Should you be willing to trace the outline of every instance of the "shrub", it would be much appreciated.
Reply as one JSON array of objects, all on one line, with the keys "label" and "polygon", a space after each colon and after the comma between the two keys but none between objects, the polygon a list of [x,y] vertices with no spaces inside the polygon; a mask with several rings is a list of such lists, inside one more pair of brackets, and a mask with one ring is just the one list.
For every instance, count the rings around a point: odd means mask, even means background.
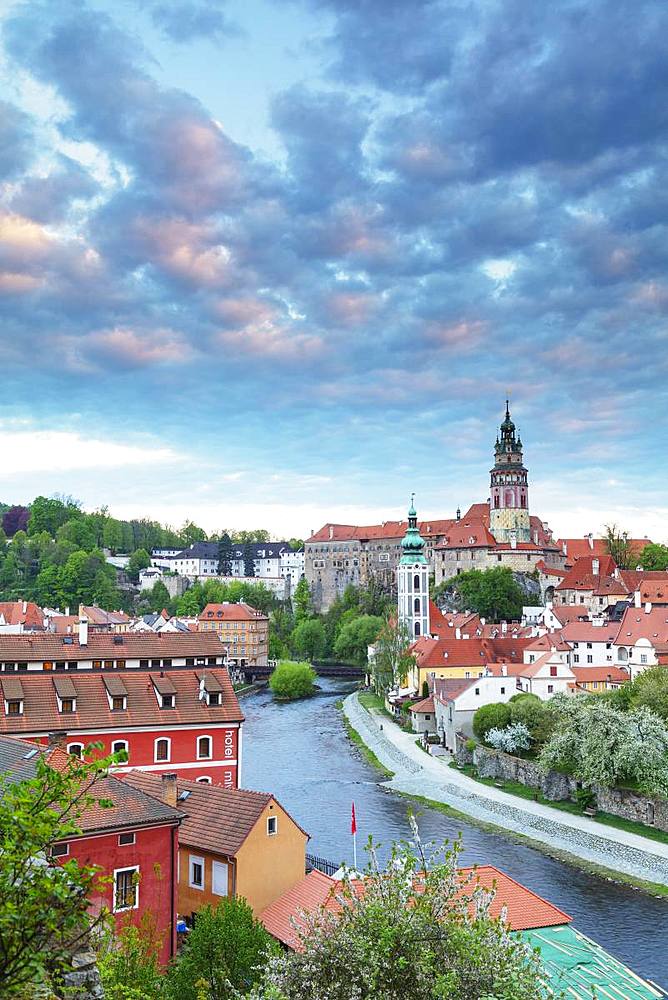
[{"label": "shrub", "polygon": [[482,706],[475,713],[472,724],[473,732],[477,738],[483,742],[486,742],[486,734],[491,729],[503,729],[511,722],[511,711],[508,705],[504,703],[493,703],[488,705]]},{"label": "shrub", "polygon": [[555,719],[547,704],[542,702],[536,697],[532,695],[527,695],[512,703],[510,707],[512,723],[522,725],[526,727],[533,741],[542,746],[550,737],[554,729]]},{"label": "shrub", "polygon": [[529,749],[532,741],[530,733],[527,727],[524,723],[518,722],[501,729],[496,728],[488,730],[486,737],[486,742],[496,749],[502,750],[508,753],[515,753],[519,751],[525,751]]},{"label": "shrub", "polygon": [[316,673],[308,663],[285,660],[279,662],[269,679],[269,686],[276,697],[288,700],[300,698],[310,695],[313,691]]},{"label": "shrub", "polygon": [[470,752],[473,752],[477,745],[477,741],[472,738],[468,738],[465,744],[465,748]]}]

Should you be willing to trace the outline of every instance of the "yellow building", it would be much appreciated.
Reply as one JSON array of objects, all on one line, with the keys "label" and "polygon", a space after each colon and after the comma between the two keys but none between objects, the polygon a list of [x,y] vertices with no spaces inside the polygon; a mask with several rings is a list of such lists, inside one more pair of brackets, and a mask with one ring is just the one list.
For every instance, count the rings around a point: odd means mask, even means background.
[{"label": "yellow building", "polygon": [[136,771],[126,773],[126,780],[184,811],[185,817],[179,830],[179,863],[177,897],[178,914],[187,919],[208,904],[214,906],[225,896],[244,897],[257,917],[272,902],[304,878],[307,834],[291,817],[271,794],[235,789]]},{"label": "yellow building", "polygon": [[268,659],[268,644],[269,622],[268,616],[245,603],[226,603],[219,604],[209,603],[198,617],[198,632],[213,631],[218,633],[228,649],[229,661],[239,666],[266,666]]}]

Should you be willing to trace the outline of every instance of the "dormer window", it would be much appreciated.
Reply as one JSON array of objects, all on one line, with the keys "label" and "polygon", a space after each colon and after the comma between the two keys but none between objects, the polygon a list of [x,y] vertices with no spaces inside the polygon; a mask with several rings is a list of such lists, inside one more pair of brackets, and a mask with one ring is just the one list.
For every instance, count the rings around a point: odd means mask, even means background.
[{"label": "dormer window", "polygon": [[19,716],[23,714],[23,700],[12,699],[5,701],[5,711],[8,716]]},{"label": "dormer window", "polygon": [[63,698],[60,703],[60,709],[61,713],[73,713],[75,710],[76,700],[71,698]]},{"label": "dormer window", "polygon": [[175,707],[175,696],[170,693],[168,694],[161,694],[161,708],[166,709],[170,709]]},{"label": "dormer window", "polygon": [[127,696],[121,695],[119,696],[114,696],[112,699],[112,711],[123,711],[127,709]]},{"label": "dormer window", "polygon": [[222,693],[219,691],[211,691],[207,693],[207,704],[210,706],[220,706],[222,703]]},{"label": "dormer window", "polygon": [[159,707],[162,709],[171,709],[175,707],[176,699],[176,689],[172,681],[168,676],[162,672],[158,675],[153,675],[153,681],[154,689]]},{"label": "dormer window", "polygon": [[21,716],[24,712],[24,694],[21,681],[17,678],[3,678],[2,682],[2,686],[5,708],[5,714],[8,716]]}]

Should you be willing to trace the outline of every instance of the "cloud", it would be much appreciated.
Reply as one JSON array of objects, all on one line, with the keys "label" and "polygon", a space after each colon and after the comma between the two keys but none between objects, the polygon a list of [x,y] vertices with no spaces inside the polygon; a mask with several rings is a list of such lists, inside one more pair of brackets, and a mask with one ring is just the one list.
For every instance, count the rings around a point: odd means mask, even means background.
[{"label": "cloud", "polygon": [[81,432],[31,429],[21,430],[4,424],[2,431],[4,459],[4,476],[11,477],[36,473],[65,473],[77,470],[103,469],[177,464],[182,457],[179,453],[155,441],[142,445],[97,438]]},{"label": "cloud", "polygon": [[5,101],[0,101],[0,180],[5,180],[16,175],[27,166],[34,153],[33,136],[30,117],[18,108]]},{"label": "cloud", "polygon": [[74,160],[61,155],[57,157],[57,167],[44,176],[27,176],[9,202],[14,211],[41,223],[50,223],[61,222],[66,216],[73,201],[80,199],[91,199],[99,190],[99,186],[86,169]]},{"label": "cloud", "polygon": [[240,35],[240,27],[222,11],[223,0],[212,2],[198,2],[169,0],[169,2],[154,2],[147,5],[148,11],[155,25],[160,28],[171,41],[181,44],[187,44],[200,37],[219,42]]}]

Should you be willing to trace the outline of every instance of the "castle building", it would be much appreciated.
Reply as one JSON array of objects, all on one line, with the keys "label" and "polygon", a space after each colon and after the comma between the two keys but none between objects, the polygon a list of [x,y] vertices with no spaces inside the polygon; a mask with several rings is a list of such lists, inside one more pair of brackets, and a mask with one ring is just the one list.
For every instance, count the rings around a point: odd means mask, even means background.
[{"label": "castle building", "polygon": [[397,572],[398,610],[399,621],[405,626],[412,637],[428,636],[430,632],[429,581],[429,563],[424,553],[425,543],[418,529],[417,516],[412,496],[408,517],[408,526],[401,544],[401,555]]},{"label": "castle building", "polygon": [[501,435],[497,437],[495,447],[495,465],[491,471],[490,504],[490,531],[497,542],[510,542],[514,539],[519,542],[531,542],[531,530],[528,499],[528,474],[523,462],[522,443],[510,415],[507,399],[505,418],[500,428]]}]

